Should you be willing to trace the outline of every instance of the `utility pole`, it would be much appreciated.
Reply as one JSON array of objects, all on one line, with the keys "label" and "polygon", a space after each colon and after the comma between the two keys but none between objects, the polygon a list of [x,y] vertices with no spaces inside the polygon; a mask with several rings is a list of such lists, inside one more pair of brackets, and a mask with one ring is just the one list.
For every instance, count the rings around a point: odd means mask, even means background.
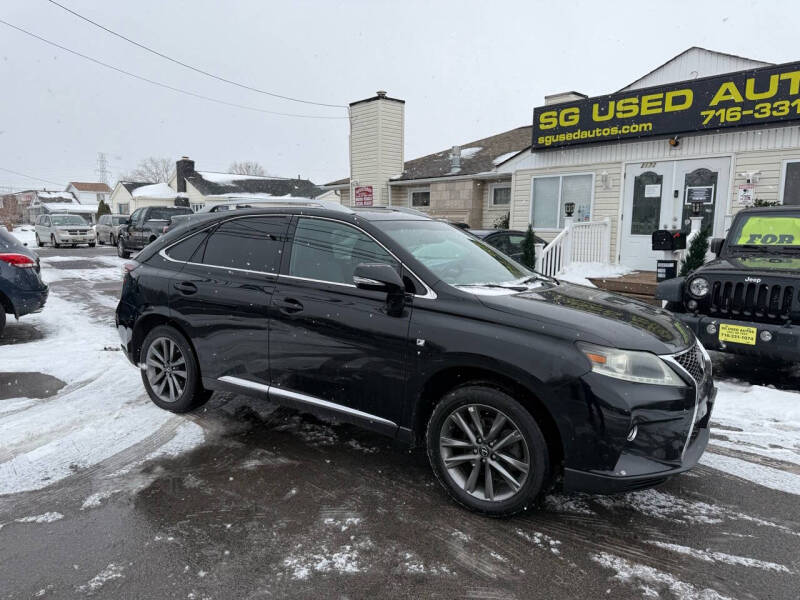
[{"label": "utility pole", "polygon": [[97,176],[99,182],[105,183],[107,186],[109,183],[109,174],[107,154],[103,152],[98,152],[95,172]]}]

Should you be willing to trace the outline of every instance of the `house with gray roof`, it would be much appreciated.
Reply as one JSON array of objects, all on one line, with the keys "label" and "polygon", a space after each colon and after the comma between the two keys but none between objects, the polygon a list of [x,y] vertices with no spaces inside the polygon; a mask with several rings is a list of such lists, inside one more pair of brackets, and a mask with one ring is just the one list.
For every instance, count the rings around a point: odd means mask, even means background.
[{"label": "house with gray roof", "polygon": [[187,203],[195,212],[208,204],[227,202],[234,198],[268,199],[292,197],[313,198],[321,194],[325,191],[307,179],[266,176],[258,176],[195,170],[195,161],[183,156],[176,164],[176,169],[168,183],[140,182],[118,182],[111,197],[112,212],[116,214],[129,214],[134,210],[143,206],[171,206],[178,202]]}]

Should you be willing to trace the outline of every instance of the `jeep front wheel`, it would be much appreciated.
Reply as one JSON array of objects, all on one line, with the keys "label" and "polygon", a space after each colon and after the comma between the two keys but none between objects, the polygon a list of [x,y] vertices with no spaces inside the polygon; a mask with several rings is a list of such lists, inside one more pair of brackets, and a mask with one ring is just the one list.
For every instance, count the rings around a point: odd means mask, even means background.
[{"label": "jeep front wheel", "polygon": [[516,400],[501,390],[484,385],[466,385],[449,392],[435,408],[429,420],[426,437],[428,454],[433,470],[440,482],[455,501],[476,512],[499,517],[512,515],[525,509],[535,501],[548,478],[549,456],[544,437],[532,414]]}]

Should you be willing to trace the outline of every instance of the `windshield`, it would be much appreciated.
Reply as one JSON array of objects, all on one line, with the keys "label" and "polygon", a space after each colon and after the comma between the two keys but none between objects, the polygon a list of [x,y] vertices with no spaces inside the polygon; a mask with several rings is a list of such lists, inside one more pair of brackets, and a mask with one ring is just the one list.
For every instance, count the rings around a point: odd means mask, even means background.
[{"label": "windshield", "polygon": [[461,230],[446,223],[435,221],[385,221],[374,223],[439,278],[451,285],[487,285],[510,284],[534,276],[534,273],[474,236],[465,233]]},{"label": "windshield", "polygon": [[788,212],[783,211],[772,214],[762,213],[739,217],[735,222],[728,236],[728,245],[733,249],[764,249],[795,250],[800,249],[800,210]]},{"label": "windshield", "polygon": [[51,217],[52,225],[87,225],[86,221],[81,217],[77,215],[55,215]]}]

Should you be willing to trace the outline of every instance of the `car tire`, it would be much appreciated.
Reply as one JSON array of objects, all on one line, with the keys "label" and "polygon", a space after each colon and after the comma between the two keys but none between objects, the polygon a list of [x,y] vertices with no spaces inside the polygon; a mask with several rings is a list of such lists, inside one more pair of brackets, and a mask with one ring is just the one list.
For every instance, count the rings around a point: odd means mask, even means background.
[{"label": "car tire", "polygon": [[38,248],[39,247],[43,247],[43,246],[40,239],[38,235],[38,233],[36,233],[35,236],[35,242]]},{"label": "car tire", "polygon": [[125,249],[124,242],[122,238],[120,238],[117,243],[117,253],[120,258],[126,259],[130,258],[130,252]]},{"label": "car tire", "polygon": [[51,234],[51,243],[54,248],[60,248],[61,246],[60,244],[56,242],[55,237],[55,236]]},{"label": "car tire", "polygon": [[175,328],[168,326],[158,326],[151,331],[144,340],[140,354],[141,374],[144,385],[152,401],[161,408],[176,413],[188,412],[204,404],[212,393],[202,387],[199,369],[192,347],[184,336]]},{"label": "car tire", "polygon": [[113,234],[110,234],[109,237],[109,244],[113,246],[114,245],[116,245],[116,241]]},{"label": "car tire", "polygon": [[0,308],[0,336],[1,338],[6,324],[6,315],[3,307],[1,305]]},{"label": "car tire", "polygon": [[446,394],[435,407],[428,422],[426,434],[427,453],[435,475],[448,493],[456,502],[475,512],[494,517],[507,517],[524,510],[534,503],[549,478],[549,453],[545,439],[533,415],[513,397],[488,383],[476,383],[461,386]]},{"label": "car tire", "polygon": [[96,247],[96,242],[89,242],[88,245],[89,248],[93,248]]},{"label": "car tire", "polygon": [[100,245],[105,245],[105,243],[99,235],[97,237],[97,243]]}]

